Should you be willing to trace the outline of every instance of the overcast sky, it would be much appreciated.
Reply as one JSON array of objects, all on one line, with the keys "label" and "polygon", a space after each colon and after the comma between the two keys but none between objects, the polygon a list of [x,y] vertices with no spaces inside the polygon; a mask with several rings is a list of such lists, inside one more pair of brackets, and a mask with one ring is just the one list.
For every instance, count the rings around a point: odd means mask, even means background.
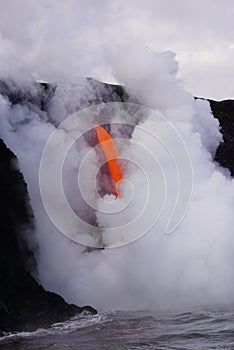
[{"label": "overcast sky", "polygon": [[234,98],[234,0],[228,0],[90,0],[31,0],[0,0],[0,77],[18,74],[25,75],[29,74],[38,79],[74,79],[79,75],[93,75],[104,80],[113,80],[111,62],[114,55],[121,49],[127,49],[129,45],[141,47],[145,46],[157,51],[168,50],[174,51],[179,64],[179,76],[183,79],[182,84],[195,95],[217,99]]}]

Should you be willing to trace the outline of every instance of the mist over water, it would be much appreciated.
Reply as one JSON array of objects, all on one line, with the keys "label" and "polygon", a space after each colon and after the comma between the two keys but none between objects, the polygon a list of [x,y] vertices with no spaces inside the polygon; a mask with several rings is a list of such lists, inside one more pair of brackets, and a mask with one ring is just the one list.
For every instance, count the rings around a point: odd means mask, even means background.
[{"label": "mist over water", "polygon": [[[30,20],[32,33],[29,38],[18,38],[15,29],[11,34],[12,40],[5,40],[6,54],[0,77],[19,86],[22,92],[38,95],[40,88],[33,85],[34,79],[43,79],[58,85],[46,112],[31,103],[13,105],[4,97],[0,95],[0,135],[17,156],[28,187],[36,222],[36,239],[39,246],[38,265],[39,279],[45,288],[61,294],[67,301],[79,304],[90,304],[102,310],[152,309],[165,306],[169,307],[200,304],[233,302],[234,288],[232,278],[234,271],[233,203],[234,185],[229,173],[211,160],[222,138],[218,122],[212,115],[208,102],[195,100],[192,95],[183,88],[183,84],[178,78],[178,64],[172,51],[155,52],[149,48],[141,48],[133,41],[129,45],[128,40],[118,49],[107,41],[104,52],[91,60],[90,53],[96,48],[87,31],[88,47],[79,43],[79,60],[72,55],[76,43],[67,41],[66,22],[59,34],[66,44],[54,41],[54,36],[42,35],[36,46],[33,40],[34,26],[39,15],[34,13],[30,6],[28,15],[35,14]],[[39,167],[44,148],[50,136],[60,124],[78,110],[88,106],[90,101],[94,101],[97,94],[101,98],[103,91],[100,85],[93,87],[81,77],[89,72],[102,71],[105,64],[115,81],[123,84],[129,96],[139,104],[160,112],[176,129],[181,136],[191,159],[193,171],[193,195],[186,215],[181,223],[172,234],[166,235],[166,225],[176,200],[179,185],[175,164],[164,147],[147,133],[136,126],[130,140],[120,147],[120,156],[137,163],[140,154],[136,154],[134,142],[145,146],[157,159],[165,174],[166,194],[166,205],[158,222],[142,237],[133,243],[120,247],[86,253],[85,247],[70,240],[60,233],[50,220],[42,203],[39,185]],[[110,226],[121,224],[136,217],[146,200],[145,194],[148,189],[156,196],[150,211],[156,211],[159,181],[157,175],[147,188],[147,181],[140,177],[140,168],[129,163],[125,168],[125,177],[133,187],[133,200],[114,220],[112,216],[87,207],[80,195],[77,183],[79,168],[83,158],[92,148],[82,139],[77,146],[72,147],[65,161],[63,178],[66,195],[74,210],[90,222],[96,221],[103,231]],[[102,209],[107,207],[111,196],[100,199],[90,185],[90,174],[97,172],[100,165],[98,157],[94,150],[88,164],[85,190],[92,204]],[[7,62],[12,49],[20,53],[24,46],[33,49],[30,57],[23,56],[12,70]],[[80,118],[78,128],[81,133],[93,127],[95,117]],[[150,129],[149,115],[135,121],[130,114],[124,121]],[[58,129],[64,144],[59,144],[58,151],[74,137],[66,130]],[[121,188],[124,197],[116,199],[117,204],[123,200],[129,189],[127,181]],[[53,50],[44,55],[45,39],[53,45]],[[118,114],[110,116],[110,123],[119,122]],[[59,208],[60,202],[54,192],[54,205]],[[52,18],[54,27],[59,26],[58,21]],[[65,58],[64,51],[67,44],[69,49]],[[147,164],[147,170],[151,169],[151,164]],[[81,26],[85,23],[80,19]],[[153,111],[150,117],[154,118]]]}]

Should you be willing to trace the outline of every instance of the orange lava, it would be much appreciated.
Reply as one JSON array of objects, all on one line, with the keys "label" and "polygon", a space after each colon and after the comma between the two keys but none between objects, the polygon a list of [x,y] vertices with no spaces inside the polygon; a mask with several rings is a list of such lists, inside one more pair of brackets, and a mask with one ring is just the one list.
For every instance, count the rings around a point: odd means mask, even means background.
[{"label": "orange lava", "polygon": [[[110,175],[114,183],[117,184],[121,182],[123,177],[123,175],[120,167],[116,158],[120,157],[119,156],[119,153],[114,141],[110,135],[104,128],[99,125],[95,125],[94,127],[96,131],[98,140],[101,146],[107,162],[110,173]],[[116,184],[113,191],[117,198],[118,196],[119,198],[119,194],[116,189]]]}]

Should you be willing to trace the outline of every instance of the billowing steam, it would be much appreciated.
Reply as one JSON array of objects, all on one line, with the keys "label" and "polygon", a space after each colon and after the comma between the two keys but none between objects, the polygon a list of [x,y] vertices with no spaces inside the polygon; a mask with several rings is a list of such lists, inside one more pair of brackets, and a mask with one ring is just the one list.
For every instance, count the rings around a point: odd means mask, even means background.
[{"label": "billowing steam", "polygon": [[[48,289],[58,292],[70,302],[81,304],[91,304],[100,309],[120,309],[153,308],[158,306],[222,302],[233,302],[234,288],[232,277],[234,272],[233,203],[234,183],[229,174],[213,162],[212,158],[219,143],[222,139],[217,120],[212,117],[208,102],[196,100],[181,87],[181,81],[177,80],[178,66],[173,53],[169,51],[160,53],[125,42],[121,50],[111,43],[103,48],[103,52],[94,57],[89,54],[95,51],[95,38],[89,36],[70,40],[73,36],[66,30],[88,29],[86,21],[94,19],[95,8],[88,10],[89,17],[83,17],[86,8],[80,0],[80,12],[72,17],[68,16],[61,27],[55,12],[51,10],[52,1],[44,13],[46,22],[48,16],[53,23],[51,33],[46,32],[39,13],[35,13],[32,2],[25,16],[34,15],[30,22],[28,37],[22,37],[14,29],[8,39],[3,38],[4,68],[0,72],[1,79],[8,81],[8,91],[20,91],[24,95],[31,93],[27,103],[12,105],[6,97],[0,95],[0,135],[18,157],[21,169],[27,182],[32,205],[36,220],[36,236],[39,246],[38,266],[40,282]],[[65,195],[74,215],[68,221],[58,194],[52,192],[56,174],[48,173],[47,182],[47,192],[50,196],[50,207],[60,214],[61,225],[75,234],[87,234],[79,224],[74,227],[73,217],[77,216],[92,226],[91,245],[101,237],[102,246],[112,245],[105,237],[105,230],[111,227],[117,227],[135,219],[144,208],[149,190],[153,200],[150,204],[150,213],[158,212],[161,187],[165,185],[167,190],[165,197],[166,204],[157,223],[144,235],[133,243],[111,249],[88,250],[61,234],[48,216],[42,201],[39,185],[39,169],[44,149],[50,137],[55,131],[58,136],[56,158],[51,157],[47,168],[54,164],[65,147],[70,148],[64,160],[62,177]],[[154,111],[158,111],[179,133],[190,156],[193,170],[193,195],[186,215],[174,232],[169,235],[165,234],[167,224],[177,198],[179,186],[186,186],[183,182],[179,184],[177,169],[167,149],[144,130],[151,128],[150,117],[154,120]],[[100,177],[101,167],[100,149],[92,146],[94,124],[106,124],[108,120],[111,135],[126,141],[116,141],[122,163],[124,180],[117,189],[121,196],[117,198],[106,190],[102,194],[103,184],[97,189],[93,187],[93,173]],[[79,77],[91,72],[101,72],[105,69],[117,81],[124,85],[131,100],[149,108],[152,113],[142,115],[134,105],[132,110],[115,110],[116,113],[104,115],[91,108],[96,103],[105,102],[106,91],[101,84],[91,82]],[[35,103],[36,97],[41,94],[41,88],[33,83],[33,78],[46,80],[58,85],[51,88],[51,99],[44,101],[46,108]],[[150,165],[147,156],[144,160],[148,171],[146,178],[138,165],[142,154],[137,152],[137,145],[143,145],[155,161]],[[57,127],[77,111],[87,107],[72,129]],[[53,48],[46,53],[41,49],[50,36],[54,39],[53,30],[57,33],[57,39],[50,41]],[[126,207],[117,214],[101,213],[114,204],[118,208]],[[78,176],[84,159],[86,159],[82,180],[82,188],[78,188]],[[80,48],[79,59],[74,60],[73,49],[76,45]],[[30,54],[24,55],[24,47],[32,47]],[[141,234],[144,223],[144,219],[137,228]],[[34,36],[38,33],[38,25],[41,29],[38,41]],[[15,65],[12,61],[16,54],[19,58]],[[120,101],[117,95],[112,95],[113,101]],[[181,175],[186,179],[187,172],[186,167]],[[90,205],[81,196],[83,190]],[[75,136],[76,132],[82,136],[78,141]],[[165,178],[159,176],[162,167]],[[147,176],[151,178],[150,187],[147,182]],[[173,149],[173,142],[169,142],[169,148]],[[7,64],[10,58],[13,69]],[[66,25],[71,20],[74,27]],[[59,1],[58,12],[63,5]],[[108,37],[108,29],[102,29]],[[63,55],[66,46],[68,56]]]}]

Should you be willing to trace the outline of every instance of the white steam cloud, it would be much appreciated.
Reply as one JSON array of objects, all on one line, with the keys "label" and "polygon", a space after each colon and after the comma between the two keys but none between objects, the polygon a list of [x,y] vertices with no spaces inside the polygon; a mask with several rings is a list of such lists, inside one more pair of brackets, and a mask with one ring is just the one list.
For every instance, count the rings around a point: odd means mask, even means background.
[{"label": "white steam cloud", "polygon": [[[223,302],[233,302],[234,286],[232,279],[234,271],[233,204],[234,182],[225,171],[211,160],[222,138],[218,122],[213,116],[207,102],[194,100],[192,95],[182,88],[182,83],[178,78],[178,64],[172,51],[157,53],[150,49],[140,48],[142,37],[124,34],[130,20],[131,28],[135,28],[142,3],[138,0],[133,15],[129,3],[119,12],[120,6],[111,1],[73,1],[66,3],[59,1],[42,2],[42,7],[37,1],[26,4],[22,1],[17,2],[21,15],[15,13],[14,28],[9,24],[7,15],[12,4],[9,0],[4,6],[5,16],[0,22],[2,62],[0,72],[1,79],[13,79],[23,92],[29,90],[36,95],[41,90],[30,82],[35,78],[58,84],[47,113],[29,103],[14,106],[2,95],[0,101],[0,135],[18,157],[21,169],[27,182],[32,205],[36,220],[36,235],[40,250],[38,258],[39,279],[45,287],[63,295],[67,301],[79,304],[91,304],[99,309],[109,310],[118,309],[154,308],[161,306]],[[167,189],[166,207],[158,223],[145,235],[134,243],[118,248],[84,252],[84,247],[73,242],[62,235],[51,222],[42,203],[39,186],[39,167],[43,150],[51,134],[61,122],[79,109],[87,106],[89,101],[94,101],[96,94],[102,97],[103,89],[99,86],[93,87],[82,79],[83,75],[109,76],[125,86],[129,95],[142,105],[161,112],[175,127],[182,137],[190,155],[194,173],[193,195],[186,217],[172,235],[165,235],[166,223],[176,199],[178,186],[175,166],[162,146],[136,128],[131,139],[146,146],[159,161],[165,172]],[[90,147],[80,141],[79,147],[72,148],[66,161],[64,173],[64,184],[71,206],[90,221],[97,219],[104,226],[113,225],[111,216],[98,214],[84,206],[76,188],[78,168],[84,154]],[[145,199],[146,184],[139,182],[138,169],[130,166],[126,170],[126,178],[135,185],[133,203],[119,216],[117,224],[135,216]],[[121,151],[121,157],[135,158],[133,143],[129,142]],[[93,202],[98,202],[93,189],[89,187],[89,176],[87,176],[87,192]],[[81,132],[94,125],[88,120],[81,120],[79,127]],[[89,168],[90,174],[98,169],[98,162],[94,156]],[[72,136],[62,129],[65,144]],[[157,195],[158,181],[155,176],[155,187],[149,189]],[[94,23],[100,30],[100,37],[93,29]],[[17,29],[27,24],[27,33]],[[141,21],[150,15],[146,9]],[[100,208],[108,203],[99,199]],[[148,120],[143,118],[141,126],[147,125]],[[149,6],[155,9],[155,2],[149,1]],[[60,206],[54,193],[55,206]],[[110,122],[115,122],[115,115]],[[111,22],[113,30],[109,31]],[[173,16],[169,11],[168,18]],[[127,186],[122,190],[127,192]]]},{"label": "white steam cloud", "polygon": [[113,56],[122,48],[131,45],[143,47],[149,47],[159,52],[169,49],[176,52],[180,67],[179,75],[184,79],[184,84],[193,95],[218,99],[230,98],[234,96],[233,83],[233,68],[234,56],[233,33],[233,18],[234,4],[232,0],[199,0],[193,3],[183,0],[130,0],[126,1],[122,0],[115,1],[111,0],[70,0],[66,3],[62,0],[35,0],[29,2],[25,0],[2,0],[0,4],[0,76],[24,76],[29,74],[36,79],[76,81],[80,75],[96,76],[101,79],[114,81],[112,66]]}]

